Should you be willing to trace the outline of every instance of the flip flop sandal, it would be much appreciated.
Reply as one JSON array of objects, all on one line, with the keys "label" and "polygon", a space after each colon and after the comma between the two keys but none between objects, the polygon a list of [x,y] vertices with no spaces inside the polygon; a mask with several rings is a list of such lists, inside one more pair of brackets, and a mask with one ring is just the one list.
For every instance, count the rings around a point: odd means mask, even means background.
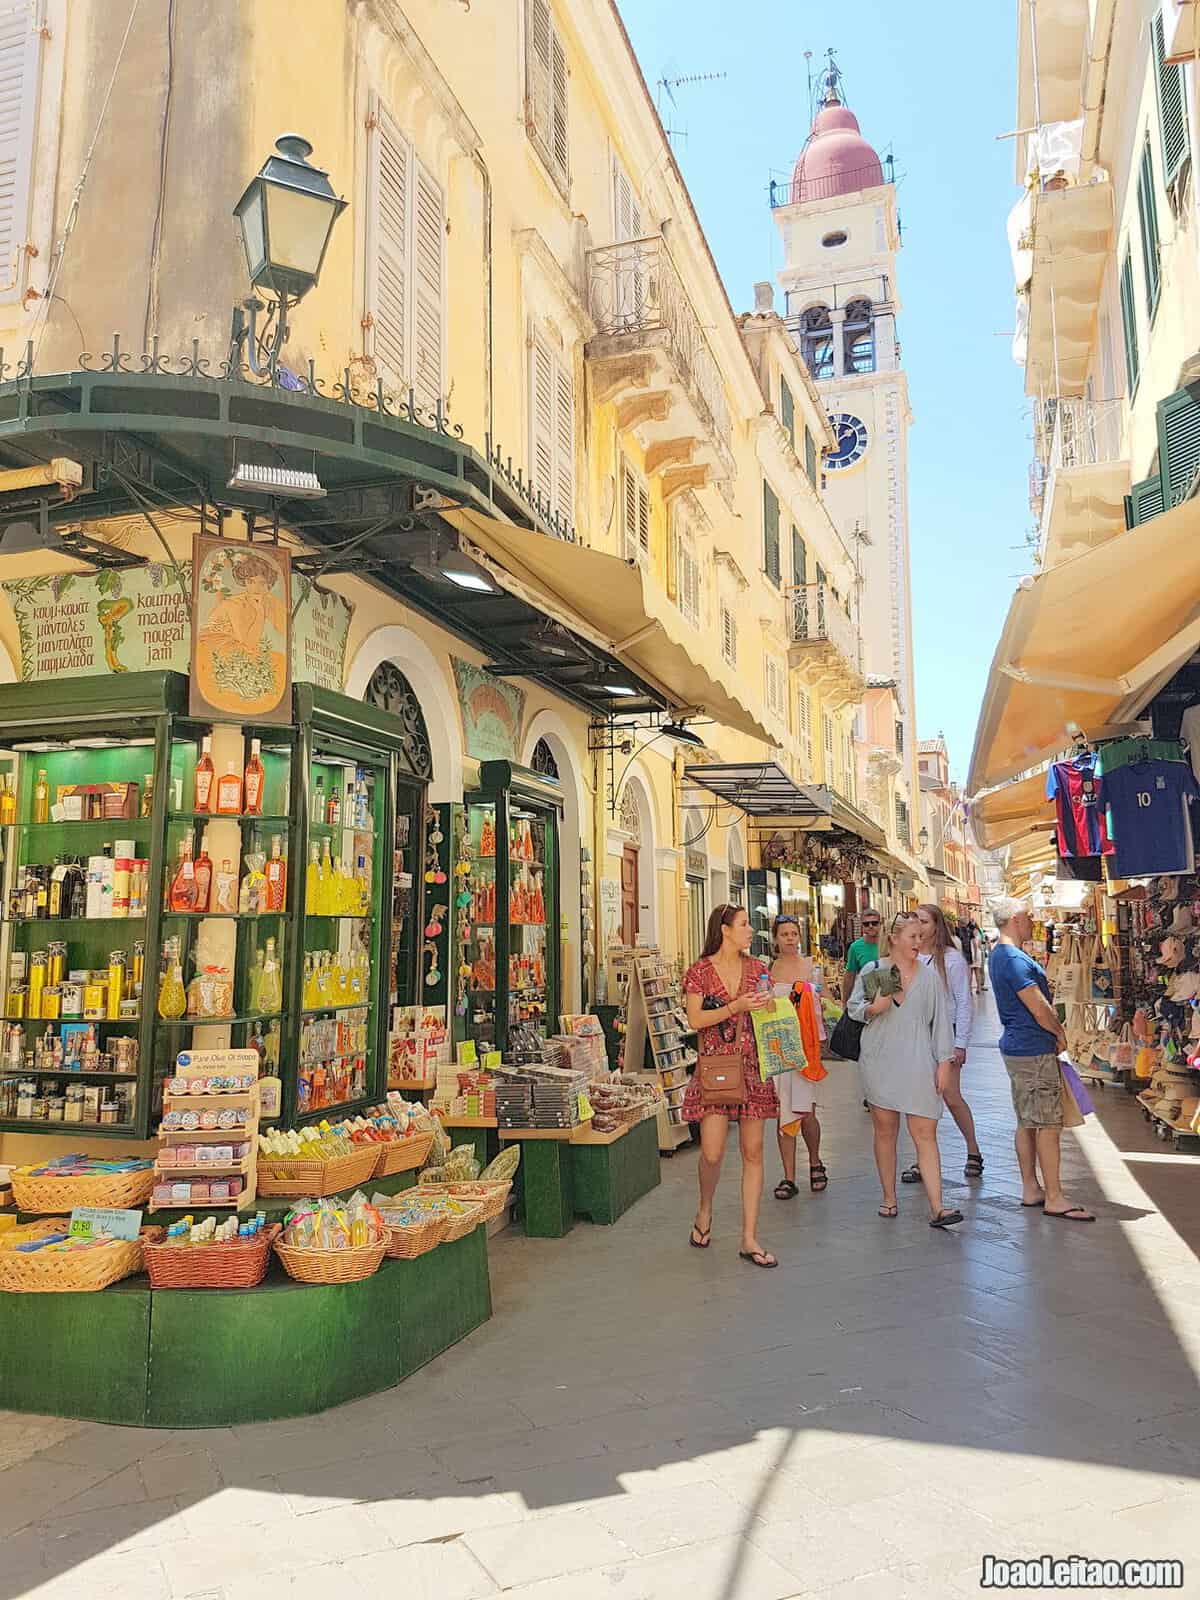
[{"label": "flip flop sandal", "polygon": [[779,1200],[789,1200],[797,1196],[799,1192],[797,1184],[791,1180],[783,1179],[774,1187],[774,1197]]},{"label": "flip flop sandal", "polygon": [[767,1251],[761,1250],[757,1251],[738,1251],[740,1258],[760,1268],[771,1269],[778,1266],[778,1260]]},{"label": "flip flop sandal", "polygon": [[1087,1213],[1084,1207],[1077,1205],[1069,1208],[1065,1211],[1061,1212],[1052,1211],[1043,1209],[1043,1215],[1049,1217],[1070,1222],[1094,1222],[1096,1219],[1094,1215]]},{"label": "flip flop sandal", "polygon": [[968,1178],[975,1178],[982,1177],[984,1172],[984,1161],[981,1155],[969,1155],[966,1159],[964,1170],[964,1176]]},{"label": "flip flop sandal", "polygon": [[941,1212],[938,1217],[930,1220],[930,1228],[945,1229],[962,1223],[964,1219],[962,1213],[956,1210]]},{"label": "flip flop sandal", "polygon": [[918,1165],[913,1165],[901,1172],[901,1182],[908,1184],[916,1184],[922,1181],[920,1170]]},{"label": "flip flop sandal", "polygon": [[898,1207],[894,1205],[889,1206],[880,1206],[877,1213],[881,1218],[888,1219],[894,1219],[898,1217]]},{"label": "flip flop sandal", "polygon": [[699,1249],[707,1249],[711,1241],[711,1225],[707,1230],[702,1230],[694,1222],[689,1239],[691,1247]]},{"label": "flip flop sandal", "polygon": [[828,1175],[824,1164],[817,1163],[810,1166],[810,1191],[815,1192],[822,1192],[828,1187]]},{"label": "flip flop sandal", "polygon": [[1027,1209],[1044,1208],[1045,1202],[1044,1198],[1033,1202],[1021,1202],[1021,1207]]}]

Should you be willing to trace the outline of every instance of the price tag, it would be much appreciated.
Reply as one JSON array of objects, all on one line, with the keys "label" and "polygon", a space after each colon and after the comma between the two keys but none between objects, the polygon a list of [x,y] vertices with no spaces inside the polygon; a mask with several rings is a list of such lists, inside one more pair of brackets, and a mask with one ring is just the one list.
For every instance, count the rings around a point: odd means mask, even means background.
[{"label": "price tag", "polygon": [[482,1064],[485,1070],[492,1071],[498,1070],[502,1064],[502,1053],[498,1050],[491,1050],[485,1053]]},{"label": "price tag", "polygon": [[581,1093],[578,1097],[578,1103],[579,1117],[581,1121],[585,1121],[590,1120],[593,1116],[593,1109],[588,1096],[586,1093]]},{"label": "price tag", "polygon": [[135,1241],[139,1235],[143,1213],[135,1210],[96,1208],[75,1208],[71,1214],[68,1232],[70,1237],[81,1239],[91,1239],[103,1234],[122,1240]]},{"label": "price tag", "polygon": [[475,1040],[466,1040],[458,1042],[457,1049],[457,1064],[461,1066],[468,1066],[477,1064],[478,1058],[477,1046]]}]

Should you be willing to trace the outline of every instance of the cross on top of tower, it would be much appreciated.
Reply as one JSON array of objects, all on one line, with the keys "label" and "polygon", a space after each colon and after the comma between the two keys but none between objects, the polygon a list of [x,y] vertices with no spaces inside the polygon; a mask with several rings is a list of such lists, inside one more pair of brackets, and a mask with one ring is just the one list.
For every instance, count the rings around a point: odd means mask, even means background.
[{"label": "cross on top of tower", "polygon": [[795,164],[790,195],[791,204],[825,200],[877,187],[885,182],[879,154],[861,134],[857,118],[846,104],[842,86],[843,78],[833,48],[826,51],[826,63],[817,81],[815,97],[818,103],[808,140]]}]

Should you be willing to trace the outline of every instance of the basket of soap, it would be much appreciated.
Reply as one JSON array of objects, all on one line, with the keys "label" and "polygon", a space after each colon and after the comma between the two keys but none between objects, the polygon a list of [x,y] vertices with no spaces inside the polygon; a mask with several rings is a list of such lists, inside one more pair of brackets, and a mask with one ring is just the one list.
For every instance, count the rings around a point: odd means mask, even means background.
[{"label": "basket of soap", "polygon": [[96,1292],[143,1269],[143,1246],[162,1237],[162,1228],[143,1228],[135,1240],[118,1239],[102,1233],[89,1237],[71,1238],[66,1218],[58,1218],[51,1224],[41,1222],[26,1230],[10,1230],[24,1236],[13,1239],[6,1233],[4,1247],[0,1249],[0,1290],[17,1293]]},{"label": "basket of soap", "polygon": [[342,1205],[324,1197],[302,1200],[292,1207],[284,1221],[282,1234],[274,1243],[275,1252],[288,1274],[298,1281],[314,1284],[337,1284],[363,1280],[377,1272],[387,1250],[388,1231],[380,1212],[359,1192]]},{"label": "basket of soap", "polygon": [[376,1144],[353,1144],[344,1132],[323,1125],[285,1132],[274,1130],[260,1135],[257,1168],[257,1194],[266,1197],[323,1197],[353,1189],[373,1176],[378,1162],[380,1147]]},{"label": "basket of soap", "polygon": [[278,1224],[267,1225],[262,1213],[246,1221],[231,1216],[219,1224],[211,1216],[197,1226],[189,1215],[170,1226],[163,1241],[145,1245],[144,1251],[145,1266],[153,1289],[244,1289],[256,1286],[266,1274],[271,1247],[282,1230]]},{"label": "basket of soap", "polygon": [[59,1156],[42,1164],[12,1168],[11,1177],[14,1201],[18,1210],[31,1213],[68,1212],[77,1207],[91,1207],[111,1209],[141,1209],[151,1196],[156,1181],[153,1161],[136,1158],[106,1160],[81,1154]]}]

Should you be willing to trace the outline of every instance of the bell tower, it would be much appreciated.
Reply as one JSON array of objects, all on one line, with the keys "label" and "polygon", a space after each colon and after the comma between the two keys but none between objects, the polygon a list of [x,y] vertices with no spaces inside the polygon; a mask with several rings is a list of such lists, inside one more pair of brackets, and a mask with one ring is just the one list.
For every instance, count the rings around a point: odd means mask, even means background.
[{"label": "bell tower", "polygon": [[783,245],[784,265],[778,275],[787,326],[820,390],[838,442],[824,462],[824,501],[854,559],[859,575],[858,616],[868,677],[895,682],[901,709],[904,787],[914,830],[919,825],[908,519],[907,436],[911,414],[896,325],[899,302],[895,265],[901,241],[891,157],[881,160],[846,102],[841,72],[831,50],[815,87],[816,108],[808,138],[796,162],[790,183],[771,184],[771,206]]}]

